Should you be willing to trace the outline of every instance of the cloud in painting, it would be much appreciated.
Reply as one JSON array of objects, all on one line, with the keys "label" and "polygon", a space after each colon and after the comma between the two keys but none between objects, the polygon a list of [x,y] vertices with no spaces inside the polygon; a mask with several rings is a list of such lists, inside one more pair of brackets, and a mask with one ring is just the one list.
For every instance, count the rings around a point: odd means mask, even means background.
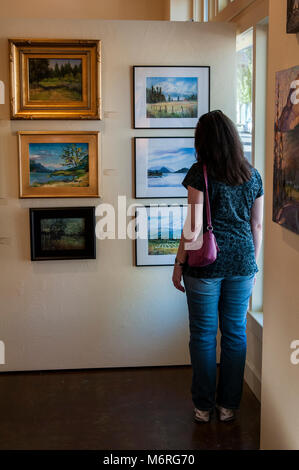
[{"label": "cloud in painting", "polygon": [[194,140],[190,138],[190,146],[186,146],[186,139],[154,139],[149,141],[148,160],[148,168],[159,167],[167,167],[169,170],[176,171],[182,168],[189,168],[195,161],[195,151],[193,145]]},{"label": "cloud in painting", "polygon": [[146,88],[156,87],[161,88],[164,95],[169,96],[173,99],[177,98],[179,96],[180,99],[188,97],[192,95],[197,95],[198,91],[198,77],[146,77]]}]

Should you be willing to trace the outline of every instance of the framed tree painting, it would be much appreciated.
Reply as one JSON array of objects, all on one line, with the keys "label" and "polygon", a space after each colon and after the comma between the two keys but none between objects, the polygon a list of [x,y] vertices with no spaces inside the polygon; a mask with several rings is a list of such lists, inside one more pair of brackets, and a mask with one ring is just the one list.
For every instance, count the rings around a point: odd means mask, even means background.
[{"label": "framed tree painting", "polygon": [[287,3],[287,33],[293,34],[299,32],[299,0],[288,0]]},{"label": "framed tree painting", "polygon": [[10,71],[11,119],[101,119],[101,42],[94,40],[9,39],[10,53]]},{"label": "framed tree painting", "polygon": [[173,265],[179,244],[180,239],[187,213],[187,206],[181,205],[164,206],[161,205],[157,206],[145,206],[136,208],[136,225],[135,258],[136,266],[152,266]]},{"label": "framed tree painting", "polygon": [[133,66],[134,90],[134,128],[195,128],[197,122],[200,116],[210,111],[210,66]]},{"label": "framed tree painting", "polygon": [[276,97],[274,153],[273,208],[273,221],[298,234],[299,232],[299,105],[298,92],[299,66],[289,69],[277,72],[276,77]]},{"label": "framed tree painting", "polygon": [[98,172],[98,145],[99,133],[95,131],[78,132],[38,131],[19,131],[19,148],[20,198],[67,197],[99,197]]},{"label": "framed tree painting", "polygon": [[95,207],[70,207],[68,208],[56,208],[30,209],[31,258],[31,261],[73,259],[96,259],[95,228]]},{"label": "framed tree painting", "polygon": [[187,197],[187,190],[182,186],[182,182],[192,164],[196,162],[195,156],[194,141],[194,137],[134,137],[135,161],[135,198],[158,198]]}]

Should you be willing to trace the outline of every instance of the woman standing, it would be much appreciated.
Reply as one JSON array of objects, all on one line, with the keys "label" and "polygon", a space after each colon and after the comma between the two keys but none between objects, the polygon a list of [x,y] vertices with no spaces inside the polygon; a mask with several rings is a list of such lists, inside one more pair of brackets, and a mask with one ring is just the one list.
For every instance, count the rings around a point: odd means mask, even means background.
[{"label": "woman standing", "polygon": [[[246,354],[246,321],[248,305],[258,268],[256,262],[259,255],[262,239],[263,197],[263,184],[259,173],[249,163],[244,156],[243,149],[236,127],[231,120],[220,111],[214,111],[204,115],[199,119],[195,133],[195,147],[198,161],[191,167],[182,184],[188,189],[188,219],[191,223],[192,236],[187,236],[184,228],[177,254],[173,275],[173,285],[182,292],[186,290],[189,313],[190,338],[189,345],[192,368],[192,383],[191,390],[193,402],[195,406],[195,420],[202,422],[208,422],[215,404],[221,421],[231,421],[235,416],[235,410],[239,408],[241,398]],[[207,164],[208,188],[214,234],[220,249],[216,261],[204,267],[189,267],[185,243],[196,241],[203,230],[205,233],[207,224],[205,210],[203,210],[205,185],[203,174],[203,164]],[[218,315],[221,334],[221,350],[219,382],[216,391],[216,338],[218,326]],[[181,284],[183,276],[185,288]]]}]

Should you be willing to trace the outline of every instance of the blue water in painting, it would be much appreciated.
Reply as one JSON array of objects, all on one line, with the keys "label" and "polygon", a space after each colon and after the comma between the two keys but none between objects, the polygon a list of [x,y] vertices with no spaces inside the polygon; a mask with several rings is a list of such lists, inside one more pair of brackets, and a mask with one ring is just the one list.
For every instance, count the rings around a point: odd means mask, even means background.
[{"label": "blue water in painting", "polygon": [[41,173],[33,172],[35,173],[30,173],[30,183],[31,185],[35,183],[47,183],[50,181],[69,181],[73,180],[73,176],[69,175],[69,176],[64,175],[50,176],[52,174],[48,173]]},{"label": "blue water in painting", "polygon": [[148,177],[148,187],[181,187],[181,184],[186,174],[187,173],[165,173],[161,175],[163,176],[155,177]]}]

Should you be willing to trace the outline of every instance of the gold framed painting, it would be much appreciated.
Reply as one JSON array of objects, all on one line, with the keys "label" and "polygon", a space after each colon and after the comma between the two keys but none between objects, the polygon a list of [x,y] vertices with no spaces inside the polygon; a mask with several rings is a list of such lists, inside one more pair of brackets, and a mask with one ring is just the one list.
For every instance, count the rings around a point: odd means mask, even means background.
[{"label": "gold framed painting", "polygon": [[99,197],[98,170],[98,156],[99,132],[95,131],[78,132],[36,131],[19,131],[18,135],[19,139],[19,152],[20,198],[79,197]]},{"label": "gold framed painting", "polygon": [[11,119],[101,119],[101,40],[62,40],[40,39],[9,39]]}]

